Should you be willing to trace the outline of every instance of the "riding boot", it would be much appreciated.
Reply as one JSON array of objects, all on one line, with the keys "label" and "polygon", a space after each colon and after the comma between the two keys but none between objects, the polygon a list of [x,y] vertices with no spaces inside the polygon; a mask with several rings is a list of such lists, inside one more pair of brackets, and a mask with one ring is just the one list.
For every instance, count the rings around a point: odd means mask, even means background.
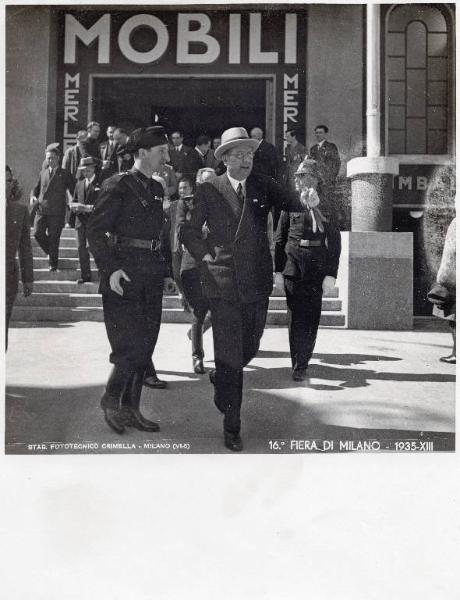
[{"label": "riding boot", "polygon": [[141,413],[139,409],[144,377],[144,368],[136,371],[132,377],[129,387],[124,397],[125,401],[123,409],[124,421],[125,425],[131,426],[141,431],[154,432],[158,432],[160,428],[158,424],[145,418]]}]

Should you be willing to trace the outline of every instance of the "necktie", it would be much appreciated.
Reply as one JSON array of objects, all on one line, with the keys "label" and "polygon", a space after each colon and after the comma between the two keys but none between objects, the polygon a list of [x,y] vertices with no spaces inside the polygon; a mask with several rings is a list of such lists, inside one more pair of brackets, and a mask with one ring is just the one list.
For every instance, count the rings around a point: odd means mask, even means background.
[{"label": "necktie", "polygon": [[243,208],[244,202],[245,197],[244,199],[243,187],[241,183],[239,183],[237,190],[237,195],[240,205],[241,209]]}]

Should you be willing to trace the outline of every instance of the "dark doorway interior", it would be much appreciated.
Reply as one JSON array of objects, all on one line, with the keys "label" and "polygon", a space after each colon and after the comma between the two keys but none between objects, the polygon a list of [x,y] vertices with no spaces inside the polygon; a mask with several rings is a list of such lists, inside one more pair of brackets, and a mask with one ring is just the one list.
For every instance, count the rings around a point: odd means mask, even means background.
[{"label": "dark doorway interior", "polygon": [[170,134],[176,128],[185,132],[185,143],[194,145],[196,137],[201,134],[219,137],[223,130],[233,126],[244,126],[249,130],[256,125],[265,128],[266,79],[196,78],[147,78],[127,77],[102,78],[94,77],[92,118],[100,122],[104,128],[109,124],[114,124],[124,127],[129,131],[137,127],[158,123],[164,125]]}]

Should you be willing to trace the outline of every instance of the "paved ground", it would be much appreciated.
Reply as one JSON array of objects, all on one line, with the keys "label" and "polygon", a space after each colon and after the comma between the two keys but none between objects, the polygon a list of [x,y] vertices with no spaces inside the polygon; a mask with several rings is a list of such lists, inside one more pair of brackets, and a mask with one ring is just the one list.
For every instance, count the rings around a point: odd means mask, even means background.
[{"label": "paved ground", "polygon": [[[362,441],[372,442],[372,449],[394,449],[398,440],[417,440],[413,447],[426,450],[432,447],[420,442],[433,441],[433,450],[453,450],[454,443],[455,391],[455,367],[439,362],[439,357],[449,353],[451,337],[441,329],[437,331],[430,327],[407,332],[321,329],[307,382],[295,384],[290,377],[287,331],[283,328],[266,328],[258,356],[245,371],[242,438],[247,453],[362,450]],[[130,430],[121,437],[109,430],[103,420],[99,402],[110,367],[108,363],[108,344],[102,323],[13,323],[7,357],[6,451],[10,453],[34,453],[81,452],[77,444],[91,443],[95,452],[181,452],[204,453],[227,452],[222,441],[222,418],[213,405],[208,377],[191,374],[190,344],[186,338],[187,324],[163,324],[154,360],[159,374],[170,382],[169,389],[155,392],[144,387],[142,412],[161,423],[161,434],[151,434]],[[210,331],[205,335],[206,365],[212,367],[212,337]],[[403,450],[410,448],[407,444],[396,448]],[[116,449],[112,444],[124,444]]]}]

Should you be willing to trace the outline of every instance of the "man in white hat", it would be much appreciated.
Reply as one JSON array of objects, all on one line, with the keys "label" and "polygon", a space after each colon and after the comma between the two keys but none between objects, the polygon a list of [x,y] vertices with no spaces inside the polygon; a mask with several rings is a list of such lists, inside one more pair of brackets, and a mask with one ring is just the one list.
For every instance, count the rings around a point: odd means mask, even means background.
[{"label": "man in white hat", "polygon": [[[250,138],[245,128],[235,127],[223,132],[221,145],[215,150],[215,158],[224,162],[227,172],[200,186],[195,194],[193,206],[186,215],[177,214],[179,238],[198,263],[205,295],[209,298],[212,318],[216,370],[209,375],[215,387],[214,403],[224,415],[224,439],[226,447],[234,451],[242,450],[240,411],[242,399],[243,369],[257,353],[265,324],[269,297],[273,287],[273,269],[267,234],[267,217],[273,205],[281,209],[301,211],[303,206],[296,193],[284,189],[272,179],[252,172],[254,154],[260,142]],[[207,239],[203,239],[202,228],[205,222],[209,232]]]}]

